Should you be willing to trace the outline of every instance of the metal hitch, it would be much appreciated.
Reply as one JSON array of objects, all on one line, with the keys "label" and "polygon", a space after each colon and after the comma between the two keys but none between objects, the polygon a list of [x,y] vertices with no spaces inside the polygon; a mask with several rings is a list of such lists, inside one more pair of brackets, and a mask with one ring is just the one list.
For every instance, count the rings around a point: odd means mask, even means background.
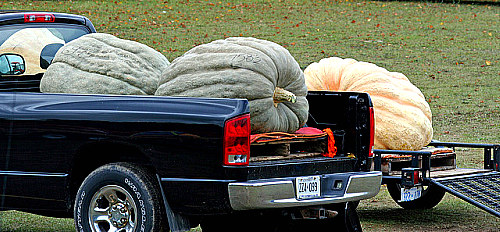
[{"label": "metal hitch", "polygon": [[401,175],[402,175],[401,183],[403,187],[410,188],[416,186],[421,186],[422,184],[422,178],[420,172],[421,174],[422,169],[418,168],[403,168],[402,171]]},{"label": "metal hitch", "polygon": [[338,215],[338,212],[333,210],[330,210],[322,208],[308,208],[300,210],[300,213],[302,217],[302,219],[328,219],[333,218]]}]

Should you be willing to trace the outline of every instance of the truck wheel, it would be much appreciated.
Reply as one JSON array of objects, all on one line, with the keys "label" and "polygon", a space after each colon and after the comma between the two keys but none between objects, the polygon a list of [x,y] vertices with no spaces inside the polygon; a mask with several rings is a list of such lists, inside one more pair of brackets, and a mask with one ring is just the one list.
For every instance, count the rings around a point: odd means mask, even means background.
[{"label": "truck wheel", "polygon": [[101,166],[88,175],[81,185],[77,193],[75,202],[74,211],[75,226],[77,231],[90,231],[94,232],[113,231],[125,232],[138,231],[168,231],[167,225],[160,195],[159,187],[154,178],[144,169],[129,163],[114,163]]},{"label": "truck wheel", "polygon": [[437,186],[433,185],[427,186],[427,188],[422,190],[422,194],[421,197],[412,201],[404,202],[398,202],[401,198],[401,185],[396,183],[388,183],[387,188],[390,195],[396,203],[405,209],[430,209],[437,205],[441,201],[445,194],[445,191]]}]

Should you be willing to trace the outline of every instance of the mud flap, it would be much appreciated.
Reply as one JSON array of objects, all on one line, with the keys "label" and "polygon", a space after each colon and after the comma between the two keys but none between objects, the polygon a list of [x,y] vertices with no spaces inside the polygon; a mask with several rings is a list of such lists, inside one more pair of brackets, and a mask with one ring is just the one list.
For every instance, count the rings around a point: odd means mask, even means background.
[{"label": "mud flap", "polygon": [[[162,196],[166,213],[167,218],[169,226],[171,232],[181,232],[188,231],[191,229],[190,222],[188,218],[180,214],[173,211],[172,210],[169,205],[165,194],[163,190],[164,189],[160,187],[160,189]],[[161,186],[161,184],[160,177],[157,175],[159,186]]]},{"label": "mud flap", "polygon": [[356,210],[356,204],[352,202],[347,202],[345,206],[344,218],[346,230],[348,232],[362,232],[362,228],[360,222],[359,217]]},{"label": "mud flap", "polygon": [[348,202],[341,205],[339,205],[332,209],[338,212],[338,215],[334,219],[332,227],[337,228],[333,231],[340,232],[362,232],[361,224],[356,210],[357,204],[354,202]]}]

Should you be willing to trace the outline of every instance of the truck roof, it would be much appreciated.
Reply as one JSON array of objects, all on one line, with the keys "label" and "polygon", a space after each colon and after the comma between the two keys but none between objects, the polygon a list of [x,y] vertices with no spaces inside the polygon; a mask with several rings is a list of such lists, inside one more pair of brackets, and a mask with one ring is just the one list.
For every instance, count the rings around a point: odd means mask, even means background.
[{"label": "truck roof", "polygon": [[12,10],[0,10],[0,26],[5,25],[17,24],[32,23],[52,23],[73,24],[82,25],[87,27],[91,32],[95,33],[96,31],[93,25],[89,19],[84,16],[76,15],[72,14],[52,12],[34,11]]}]

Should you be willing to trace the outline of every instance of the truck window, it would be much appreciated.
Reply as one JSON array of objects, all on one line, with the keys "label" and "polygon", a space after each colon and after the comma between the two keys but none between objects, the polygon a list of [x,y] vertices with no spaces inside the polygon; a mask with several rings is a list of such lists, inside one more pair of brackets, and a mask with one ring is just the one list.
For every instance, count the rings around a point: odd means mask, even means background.
[{"label": "truck window", "polygon": [[7,61],[7,56],[0,56],[0,74],[4,74],[9,73],[11,69],[9,63],[8,59]]},{"label": "truck window", "polygon": [[39,91],[39,82],[43,74],[49,66],[58,50],[67,43],[90,32],[86,27],[78,25],[66,24],[35,24],[31,25],[23,24],[0,26],[0,55],[5,54],[10,54],[19,55],[24,61],[23,72],[8,72],[7,70],[13,67],[5,66],[3,61],[0,68],[2,75],[0,82],[4,82],[0,86],[0,91]]}]

